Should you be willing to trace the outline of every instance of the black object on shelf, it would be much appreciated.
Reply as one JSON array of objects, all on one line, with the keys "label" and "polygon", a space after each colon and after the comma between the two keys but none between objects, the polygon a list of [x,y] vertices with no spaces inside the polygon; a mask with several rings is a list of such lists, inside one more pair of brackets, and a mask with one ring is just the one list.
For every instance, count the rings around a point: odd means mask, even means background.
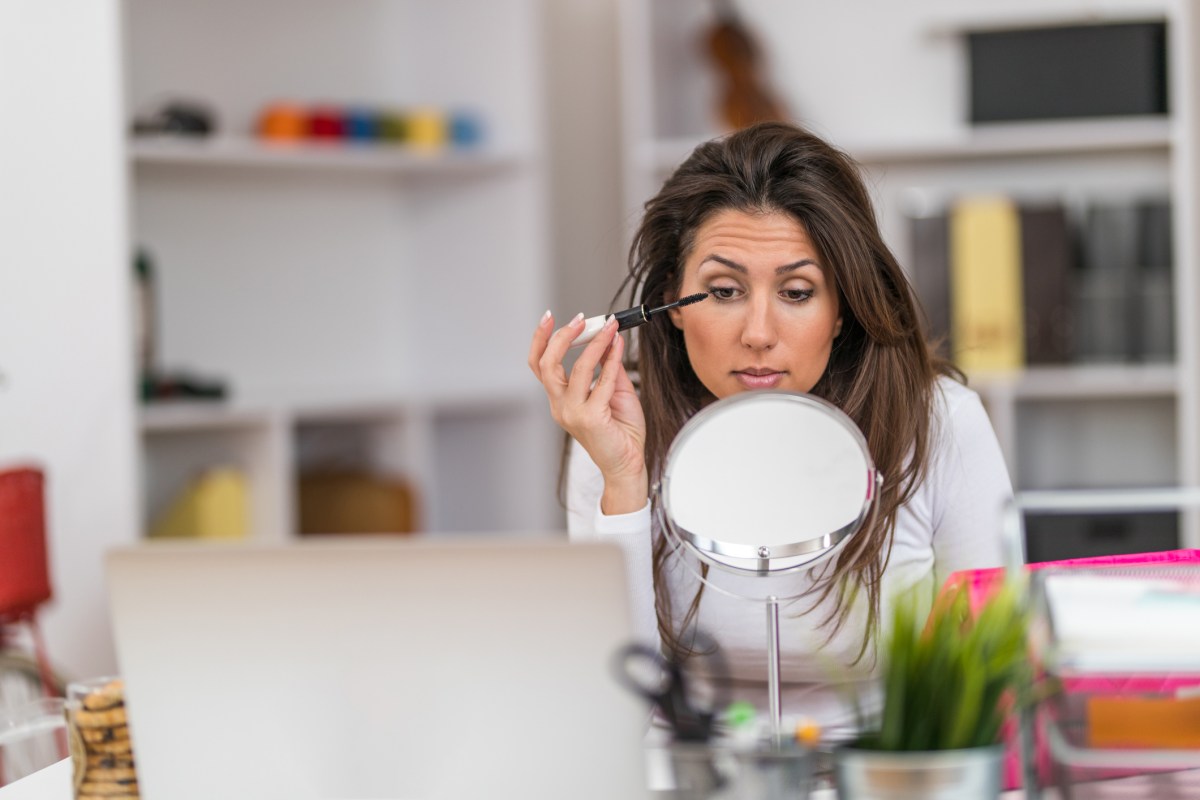
[{"label": "black object on shelf", "polygon": [[195,137],[206,137],[216,132],[215,113],[205,105],[193,101],[169,100],[146,112],[139,114],[134,118],[132,128],[134,135],[158,135],[162,134]]},{"label": "black object on shelf", "polygon": [[970,119],[972,123],[1061,119],[1135,115],[1164,115],[1168,113],[1168,88],[1166,23],[1161,21],[1093,24],[970,32],[966,35],[969,58]]},{"label": "black object on shelf", "polygon": [[138,248],[134,262],[135,292],[135,329],[138,372],[143,381],[155,371],[155,363],[157,328],[155,292],[155,270],[152,255],[143,248]]},{"label": "black object on shelf", "polygon": [[1179,528],[1179,513],[1175,511],[1162,512],[1051,514],[1028,514],[1025,522],[1026,544],[1026,562],[1033,563],[1088,557],[1118,555],[1172,550],[1180,547]]},{"label": "black object on shelf", "polygon": [[144,403],[170,400],[224,400],[228,394],[226,382],[222,380],[207,378],[184,372],[150,373],[142,376],[141,385],[141,397]]},{"label": "black object on shelf", "polygon": [[138,247],[133,264],[135,295],[134,314],[139,392],[142,402],[183,399],[202,400],[224,400],[228,395],[228,388],[225,381],[198,375],[182,370],[169,371],[159,368],[157,360],[159,319],[157,296],[157,270],[153,257],[145,247]]}]

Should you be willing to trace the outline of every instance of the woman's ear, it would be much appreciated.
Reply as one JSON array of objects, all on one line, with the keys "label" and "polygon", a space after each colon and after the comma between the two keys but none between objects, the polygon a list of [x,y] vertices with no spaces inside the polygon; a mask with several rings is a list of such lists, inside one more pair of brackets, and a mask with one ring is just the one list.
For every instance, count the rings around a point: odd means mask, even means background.
[{"label": "woman's ear", "polygon": [[841,334],[843,326],[843,318],[840,314],[836,321],[833,335],[835,339]]}]

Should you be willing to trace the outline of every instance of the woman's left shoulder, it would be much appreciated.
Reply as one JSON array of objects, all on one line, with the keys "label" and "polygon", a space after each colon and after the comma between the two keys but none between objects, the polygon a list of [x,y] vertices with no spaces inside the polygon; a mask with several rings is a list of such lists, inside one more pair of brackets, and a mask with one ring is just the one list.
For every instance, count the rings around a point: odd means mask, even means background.
[{"label": "woman's left shoulder", "polygon": [[982,402],[978,393],[959,380],[949,375],[942,375],[935,380],[934,385],[932,409],[935,417],[943,420],[952,419],[965,409],[977,409],[982,410]]},{"label": "woman's left shoulder", "polygon": [[995,435],[990,418],[979,394],[968,386],[951,376],[941,376],[935,382],[931,412],[931,435],[936,447],[942,448],[954,442],[960,447],[969,443],[978,442],[981,438],[994,439]]}]

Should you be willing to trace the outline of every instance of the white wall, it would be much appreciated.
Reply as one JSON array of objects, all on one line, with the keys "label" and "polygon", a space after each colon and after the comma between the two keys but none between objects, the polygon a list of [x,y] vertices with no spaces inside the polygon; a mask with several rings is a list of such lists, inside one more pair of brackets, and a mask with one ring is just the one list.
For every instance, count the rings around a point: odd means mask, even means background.
[{"label": "white wall", "polygon": [[5,112],[0,131],[0,375],[0,465],[32,460],[47,470],[47,507],[54,599],[42,617],[52,657],[68,677],[110,672],[115,668],[103,592],[102,553],[108,546],[134,539],[138,489],[134,451],[132,352],[129,316],[127,230],[119,36],[118,0],[5,0],[0,5],[0,106]]},{"label": "white wall", "polygon": [[[543,0],[545,11],[547,116],[550,163],[550,241],[551,306],[557,325],[562,325],[579,311],[591,316],[607,310],[624,274],[628,230],[623,217],[620,106],[618,88],[617,0]],[[561,432],[555,427],[553,437],[561,442]],[[529,320],[530,336],[537,320]],[[558,527],[566,526],[560,513]]]},{"label": "white wall", "polygon": [[[552,207],[551,217],[554,311],[558,325],[567,322],[576,312],[594,315],[605,311],[625,271],[626,230],[622,216],[618,79],[617,8],[616,0],[546,0],[547,78]],[[529,321],[531,334],[537,320]]]}]

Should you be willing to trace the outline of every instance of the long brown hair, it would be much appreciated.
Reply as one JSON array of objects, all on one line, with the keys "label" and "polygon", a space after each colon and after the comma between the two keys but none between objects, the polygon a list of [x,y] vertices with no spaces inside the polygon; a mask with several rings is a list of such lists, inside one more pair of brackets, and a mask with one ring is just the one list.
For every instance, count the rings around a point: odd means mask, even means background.
[{"label": "long brown hair", "polygon": [[[677,296],[696,232],[711,216],[724,210],[784,212],[801,223],[816,247],[827,276],[836,288],[843,322],[824,374],[811,392],[841,408],[861,428],[875,464],[884,477],[874,524],[818,576],[810,611],[836,590],[837,603],[822,623],[834,634],[848,615],[851,595],[865,590],[868,600],[867,628],[858,658],[865,652],[879,615],[881,577],[889,556],[898,510],[913,494],[925,475],[931,444],[931,412],[936,378],[943,374],[961,375],[933,352],[926,339],[922,315],[904,273],[883,240],[858,165],[849,156],[799,126],[770,121],[698,146],[647,204],[629,253],[629,273],[617,295],[628,289],[630,304],[660,305]],[[660,478],[666,453],[683,423],[714,398],[692,370],[681,331],[671,325],[642,326],[635,361],[647,425],[646,461],[652,483]],[[682,637],[698,611],[703,583],[677,626],[664,574],[669,547],[661,531],[654,531],[653,568],[659,632],[666,647],[680,656],[687,653]]]}]

